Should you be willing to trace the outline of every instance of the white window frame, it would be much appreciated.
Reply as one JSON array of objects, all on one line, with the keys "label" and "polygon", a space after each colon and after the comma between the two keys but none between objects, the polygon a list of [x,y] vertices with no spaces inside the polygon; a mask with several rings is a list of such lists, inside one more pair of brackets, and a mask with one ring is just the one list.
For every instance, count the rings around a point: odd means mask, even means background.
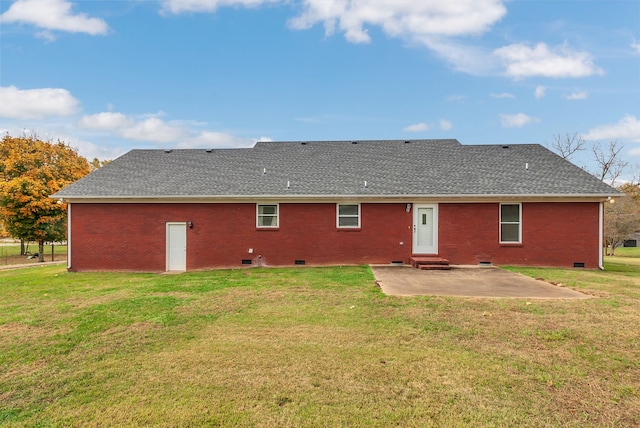
[{"label": "white window frame", "polygon": [[[359,229],[361,226],[361,203],[336,203],[336,227],[342,229]],[[340,215],[340,206],[357,206],[358,210],[357,216],[355,215]],[[357,218],[357,225],[352,225],[346,226],[340,225],[340,218]]]},{"label": "white window frame", "polygon": [[[500,244],[522,244],[522,203],[499,203],[499,240]],[[518,224],[518,241],[504,241],[502,238],[502,224]],[[502,221],[502,206],[506,205],[518,205],[518,211],[519,217],[517,222]]]},{"label": "white window frame", "polygon": [[[279,222],[280,212],[279,203],[256,203],[256,227],[258,228],[271,229],[279,227]],[[264,215],[266,214],[260,214],[260,206],[276,206],[276,211],[275,216],[270,214]],[[275,220],[275,225],[268,226],[260,225],[260,218],[263,217],[275,217],[276,221]]]}]

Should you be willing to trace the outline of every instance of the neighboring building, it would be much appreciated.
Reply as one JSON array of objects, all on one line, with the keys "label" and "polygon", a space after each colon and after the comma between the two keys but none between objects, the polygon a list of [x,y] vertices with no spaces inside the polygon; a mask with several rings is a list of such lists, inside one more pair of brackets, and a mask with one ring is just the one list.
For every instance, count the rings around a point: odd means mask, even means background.
[{"label": "neighboring building", "polygon": [[74,271],[99,270],[163,271],[247,266],[356,264],[410,262],[414,255],[439,255],[454,264],[528,265],[597,268],[602,266],[603,201],[619,193],[591,175],[539,145],[462,145],[456,140],[415,140],[407,141],[260,142],[248,149],[133,150],[52,196],[69,203],[68,268]]},{"label": "neighboring building", "polygon": [[626,247],[639,247],[638,243],[640,240],[640,232],[635,232],[637,233],[632,234],[629,238],[625,240],[623,246]]}]

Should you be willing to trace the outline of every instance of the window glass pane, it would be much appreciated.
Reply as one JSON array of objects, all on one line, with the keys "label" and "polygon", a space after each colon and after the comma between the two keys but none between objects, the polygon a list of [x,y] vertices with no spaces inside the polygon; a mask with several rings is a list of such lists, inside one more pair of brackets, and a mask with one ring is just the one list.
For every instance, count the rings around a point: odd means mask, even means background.
[{"label": "window glass pane", "polygon": [[268,227],[276,226],[276,217],[272,216],[262,216],[258,218],[258,224],[259,226]]},{"label": "window glass pane", "polygon": [[519,224],[501,224],[501,242],[519,242]]},{"label": "window glass pane", "polygon": [[257,223],[258,227],[278,227],[278,205],[258,205],[257,211],[258,211],[257,219]]},{"label": "window glass pane", "polygon": [[501,205],[501,222],[519,222],[519,205]]},{"label": "window glass pane", "polygon": [[358,205],[339,205],[339,215],[344,215],[357,216],[358,214]]},{"label": "window glass pane", "polygon": [[340,217],[339,220],[339,226],[342,227],[357,227],[358,225],[358,217]]},{"label": "window glass pane", "polygon": [[264,215],[262,214],[267,214],[275,215],[277,212],[277,205],[259,205],[258,210],[259,214]]}]

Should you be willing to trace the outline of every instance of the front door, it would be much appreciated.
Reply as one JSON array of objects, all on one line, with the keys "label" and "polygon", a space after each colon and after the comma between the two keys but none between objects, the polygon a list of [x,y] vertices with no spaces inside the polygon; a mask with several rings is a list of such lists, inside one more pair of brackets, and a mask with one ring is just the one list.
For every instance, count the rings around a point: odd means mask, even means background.
[{"label": "front door", "polygon": [[437,236],[438,226],[438,208],[437,204],[414,204],[413,229],[413,254],[438,254],[438,240]]},{"label": "front door", "polygon": [[166,254],[167,256],[166,271],[186,271],[186,223],[170,222],[166,224]]}]

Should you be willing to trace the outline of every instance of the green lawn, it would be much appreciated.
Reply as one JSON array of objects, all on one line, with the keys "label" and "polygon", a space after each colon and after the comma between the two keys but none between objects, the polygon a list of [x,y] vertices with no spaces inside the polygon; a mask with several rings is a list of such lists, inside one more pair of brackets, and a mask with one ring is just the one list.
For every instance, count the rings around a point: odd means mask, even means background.
[{"label": "green lawn", "polygon": [[615,257],[629,257],[640,258],[640,247],[618,247],[615,251]]},{"label": "green lawn", "polygon": [[[7,265],[22,264],[37,263],[37,259],[30,259],[25,256],[20,256],[20,243],[15,244],[11,243],[7,244],[4,243],[0,245],[0,265]],[[59,261],[66,260],[67,252],[67,245],[53,245],[54,256],[53,254],[54,261]],[[51,244],[45,244],[44,251],[45,261],[49,262],[52,258],[52,248]],[[33,242],[28,245],[28,250],[30,254],[34,254],[38,252],[38,244]]]},{"label": "green lawn", "polygon": [[0,272],[0,425],[11,426],[491,426],[571,426],[640,426],[640,264],[625,264],[615,259],[605,271],[511,268],[592,294],[596,298],[572,301],[529,301],[518,299],[400,298],[381,295],[368,267],[227,270],[169,275],[101,273],[68,273],[59,265]]}]

